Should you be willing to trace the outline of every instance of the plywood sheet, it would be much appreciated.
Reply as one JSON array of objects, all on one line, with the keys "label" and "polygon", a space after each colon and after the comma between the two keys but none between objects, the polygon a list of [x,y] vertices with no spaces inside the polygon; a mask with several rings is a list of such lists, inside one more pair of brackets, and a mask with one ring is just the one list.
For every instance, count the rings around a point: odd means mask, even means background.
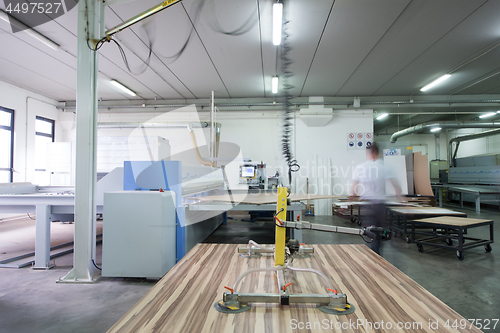
[{"label": "plywood sheet", "polygon": [[429,173],[428,162],[427,155],[422,155],[421,151],[414,154],[414,178],[415,194],[430,196],[434,195],[431,187]]},{"label": "plywood sheet", "polygon": [[[408,186],[406,168],[406,161],[405,156],[384,156],[384,164],[391,174],[393,178],[395,178],[401,189],[401,193],[404,195],[408,194]],[[395,195],[396,193],[392,184],[390,181],[386,181],[386,195]]]},{"label": "plywood sheet", "polygon": [[[199,197],[195,198],[202,201],[213,201],[230,202],[248,204],[268,204],[277,202],[277,193],[251,193],[249,194],[235,194],[229,195],[229,194],[209,196]],[[293,201],[298,201],[318,199],[324,199],[345,197],[346,196],[327,195],[305,194],[301,194],[293,193],[288,197]]]},{"label": "plywood sheet", "polygon": [[439,217],[428,218],[415,220],[413,222],[423,222],[428,223],[443,224],[453,226],[472,226],[478,224],[489,223],[493,220],[478,219],[470,218],[464,218],[449,216],[443,216]]},{"label": "plywood sheet", "polygon": [[[275,333],[297,332],[292,323],[319,323],[307,331],[322,332],[383,332],[388,330],[370,328],[368,322],[372,324],[390,323],[395,326],[399,323],[417,323],[412,329],[398,329],[393,331],[432,332],[482,332],[473,326],[467,325],[466,329],[454,328],[445,329],[443,325],[447,322],[459,321],[464,318],[389,263],[363,245],[314,245],[315,254],[309,259],[294,260],[292,266],[298,268],[311,268],[319,270],[332,282],[334,289],[346,294],[349,302],[356,307],[356,311],[350,315],[339,316],[322,313],[312,304],[281,306],[274,304],[254,304],[247,312],[236,314],[217,313],[213,304],[223,298],[224,286],[232,286],[239,275],[248,269],[260,267],[274,267],[273,255],[254,259],[240,258],[236,252],[238,244],[198,244],[168,273],[125,315],[107,332],[112,333],[124,332],[145,333],[182,332],[271,332]],[[295,272],[285,276],[285,280],[292,283],[289,289],[291,293],[326,293],[325,284],[317,274]],[[247,275],[236,292],[277,293],[276,279],[273,272],[264,272]],[[345,323],[362,322],[366,324],[354,326]],[[429,321],[440,327],[429,327]],[[343,323],[345,329],[334,329]],[[327,326],[320,326],[321,322],[328,322]]]},{"label": "plywood sheet", "polygon": [[402,215],[431,215],[440,216],[438,215],[447,216],[453,215],[456,216],[467,216],[467,214],[465,213],[437,207],[403,207],[399,208],[390,208],[391,211]]}]

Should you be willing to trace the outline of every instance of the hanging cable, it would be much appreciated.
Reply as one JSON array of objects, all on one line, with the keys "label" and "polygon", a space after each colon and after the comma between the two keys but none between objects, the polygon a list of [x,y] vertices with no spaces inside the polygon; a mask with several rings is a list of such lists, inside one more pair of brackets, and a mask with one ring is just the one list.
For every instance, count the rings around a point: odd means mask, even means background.
[{"label": "hanging cable", "polygon": [[300,170],[300,166],[294,157],[291,145],[291,142],[293,138],[293,126],[294,112],[292,109],[292,99],[291,90],[295,87],[289,83],[289,79],[294,75],[289,66],[293,63],[289,55],[291,48],[288,41],[289,37],[288,28],[289,21],[284,18],[283,29],[283,36],[281,44],[281,52],[280,56],[281,62],[281,74],[283,85],[284,102],[283,117],[282,151],[288,166],[288,173],[289,183],[291,186],[292,180],[292,173]]},{"label": "hanging cable", "polygon": [[209,24],[214,31],[227,35],[232,36],[239,36],[244,34],[248,32],[258,24],[257,9],[253,10],[247,19],[243,23],[241,26],[231,31],[225,30],[220,23],[217,18],[216,13],[217,11],[215,7],[215,0],[202,0],[204,1],[208,1],[211,3],[208,7],[207,19]]}]

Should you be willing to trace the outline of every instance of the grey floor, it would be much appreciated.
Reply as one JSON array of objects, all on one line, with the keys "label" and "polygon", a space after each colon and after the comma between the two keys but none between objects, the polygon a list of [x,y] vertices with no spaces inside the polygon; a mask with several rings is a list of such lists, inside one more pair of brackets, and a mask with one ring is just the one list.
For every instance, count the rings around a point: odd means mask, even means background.
[{"label": "grey floor", "polygon": [[[156,282],[143,279],[101,278],[97,284],[56,284],[57,277],[64,276],[72,267],[72,255],[67,255],[56,259],[56,267],[47,271],[33,270],[29,268],[15,269],[0,268],[0,332],[35,332],[39,333],[52,332],[105,332],[139,300]],[[485,253],[483,246],[466,251],[463,262],[457,259],[454,251],[429,247],[424,249],[424,253],[418,252],[415,244],[408,244],[402,239],[395,238],[385,243],[382,252],[383,257],[464,317],[470,319],[498,319],[500,314],[500,262],[497,257],[500,251],[494,243],[492,253]],[[222,225],[205,242],[245,243],[250,239],[263,243],[273,243],[273,224],[268,221],[247,222],[241,221],[241,216],[237,216],[226,225]],[[303,237],[306,244],[330,244],[363,243],[362,239],[358,236],[310,231],[304,231]],[[499,236],[500,211],[492,208],[482,210],[479,216],[473,209],[448,206],[453,209],[466,212],[470,218],[486,218],[495,220],[495,238]],[[309,222],[346,226],[355,226],[350,221],[336,217],[317,217],[307,217]],[[487,228],[470,229],[469,234],[483,238],[487,236]],[[483,330],[487,332],[500,332],[500,323],[495,329]],[[0,254],[5,251],[0,243]],[[100,264],[100,252],[96,263]]]}]

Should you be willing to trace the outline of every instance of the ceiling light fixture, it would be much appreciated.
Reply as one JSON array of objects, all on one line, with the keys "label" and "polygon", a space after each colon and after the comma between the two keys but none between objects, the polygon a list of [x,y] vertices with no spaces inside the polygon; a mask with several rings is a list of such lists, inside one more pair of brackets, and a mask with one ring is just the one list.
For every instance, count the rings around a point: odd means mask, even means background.
[{"label": "ceiling light fixture", "polygon": [[448,74],[445,74],[431,83],[427,85],[420,89],[420,91],[425,91],[444,81],[450,77],[452,75]]},{"label": "ceiling light fixture", "polygon": [[280,45],[282,37],[282,31],[283,9],[283,4],[278,2],[273,4],[273,44],[276,45]]},{"label": "ceiling light fixture", "polygon": [[480,119],[491,117],[497,114],[497,112],[489,112],[491,113],[487,113],[479,116],[479,118],[482,118]]},{"label": "ceiling light fixture", "polygon": [[272,93],[275,94],[278,92],[278,77],[276,76],[275,75],[272,79]]},{"label": "ceiling light fixture", "polygon": [[38,32],[29,27],[23,23],[19,21],[2,10],[0,10],[0,18],[6,22],[14,26],[20,30],[22,30],[32,37],[36,39],[54,50],[59,50],[60,46],[54,42]]},{"label": "ceiling light fixture", "polygon": [[388,113],[384,113],[375,118],[378,120],[381,120],[387,117],[388,115]]},{"label": "ceiling light fixture", "polygon": [[436,128],[433,128],[429,131],[433,132],[437,132],[441,130],[443,128],[439,127],[434,127]]},{"label": "ceiling light fixture", "polygon": [[119,82],[113,79],[109,82],[120,89],[125,92],[132,96],[136,96],[136,93],[131,90]]}]

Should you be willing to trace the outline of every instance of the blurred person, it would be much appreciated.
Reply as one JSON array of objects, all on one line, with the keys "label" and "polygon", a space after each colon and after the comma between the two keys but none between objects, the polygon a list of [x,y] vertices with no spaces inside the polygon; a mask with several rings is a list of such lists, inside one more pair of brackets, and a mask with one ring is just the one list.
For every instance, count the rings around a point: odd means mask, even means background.
[{"label": "blurred person", "polygon": [[[385,206],[386,196],[386,181],[388,180],[394,188],[396,195],[402,202],[401,189],[397,180],[392,172],[390,167],[385,166],[383,161],[379,157],[379,149],[378,144],[374,143],[366,149],[367,161],[356,166],[353,175],[353,184],[351,192],[351,199],[355,196],[359,196],[362,201],[369,201],[370,203],[367,207],[363,207],[364,212],[362,215],[362,224],[364,227],[373,226],[387,228],[386,205]],[[380,255],[380,248],[381,240],[375,240],[368,244],[369,248]]]}]

